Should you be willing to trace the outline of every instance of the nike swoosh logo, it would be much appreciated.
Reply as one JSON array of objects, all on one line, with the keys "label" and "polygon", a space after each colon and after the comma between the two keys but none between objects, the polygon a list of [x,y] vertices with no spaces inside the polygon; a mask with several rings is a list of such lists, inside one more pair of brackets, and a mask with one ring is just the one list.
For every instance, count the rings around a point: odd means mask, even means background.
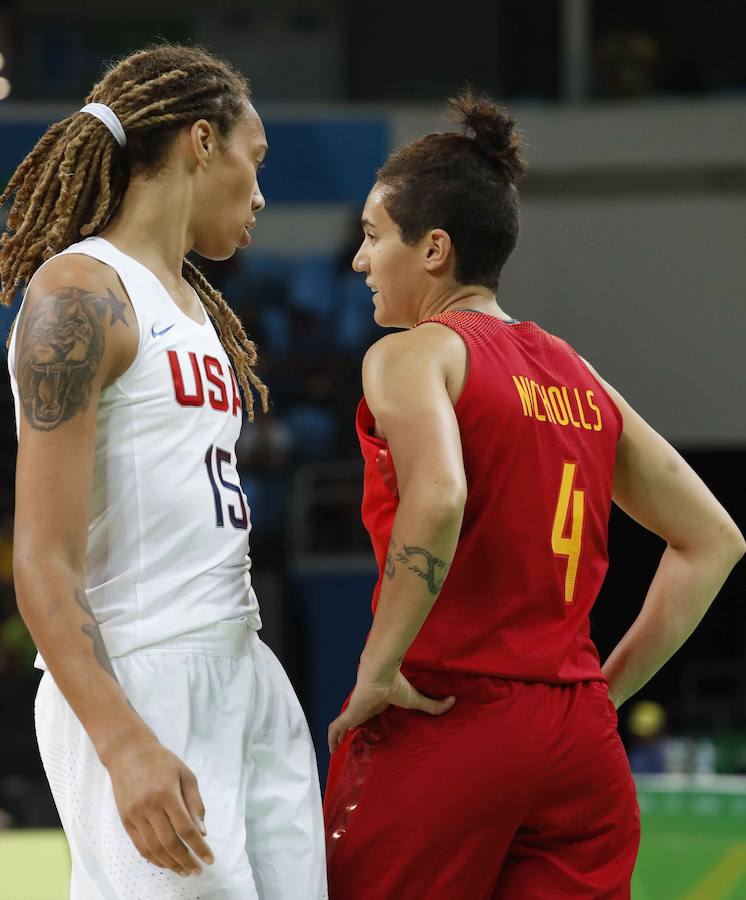
[{"label": "nike swoosh logo", "polygon": [[175,326],[175,322],[167,327],[159,331],[155,330],[154,326],[151,326],[151,334],[154,338],[162,335],[169,331],[169,330]]}]

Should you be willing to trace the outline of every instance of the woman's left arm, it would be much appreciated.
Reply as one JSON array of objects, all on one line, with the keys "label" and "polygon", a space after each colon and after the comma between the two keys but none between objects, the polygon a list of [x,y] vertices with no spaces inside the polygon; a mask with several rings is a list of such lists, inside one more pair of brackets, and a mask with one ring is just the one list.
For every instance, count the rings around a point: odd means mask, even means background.
[{"label": "woman's left arm", "polygon": [[356,685],[346,710],[329,726],[329,746],[332,753],[350,728],[354,728],[392,704],[440,715],[452,707],[454,699],[434,700],[418,693],[398,671],[403,658],[435,603],[455,553],[467,494],[459,429],[452,402],[447,390],[444,367],[435,346],[439,338],[431,334],[408,332],[386,335],[367,352],[363,365],[363,386],[366,400],[380,430],[388,442],[397,475],[399,502],[393,525],[381,591],[373,623],[360,663]]}]

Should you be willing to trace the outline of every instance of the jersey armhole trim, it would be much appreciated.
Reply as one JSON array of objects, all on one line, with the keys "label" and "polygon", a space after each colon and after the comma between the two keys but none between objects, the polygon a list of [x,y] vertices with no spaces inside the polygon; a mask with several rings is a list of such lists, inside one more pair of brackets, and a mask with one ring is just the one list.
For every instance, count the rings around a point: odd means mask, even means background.
[{"label": "jersey armhole trim", "polygon": [[593,379],[610,405],[614,414],[618,426],[617,443],[621,437],[624,423],[622,414],[618,406],[610,393],[585,359],[572,348],[587,371]]},{"label": "jersey armhole trim", "polygon": [[76,248],[70,252],[62,251],[67,255],[80,255],[95,260],[109,268],[114,275],[123,293],[126,297],[135,320],[138,331],[138,341],[136,353],[129,365],[117,378],[103,389],[116,388],[125,396],[130,396],[126,390],[121,386],[120,382],[134,366],[143,346],[145,336],[135,304],[120,272],[111,262],[94,253]]},{"label": "jersey armhole trim", "polygon": [[433,324],[443,326],[458,336],[464,346],[466,353],[466,369],[463,383],[457,399],[453,404],[454,411],[458,414],[462,407],[464,399],[470,384],[473,370],[473,356],[469,339],[453,324],[449,323],[438,318],[425,320],[417,325],[418,328],[424,325]]}]

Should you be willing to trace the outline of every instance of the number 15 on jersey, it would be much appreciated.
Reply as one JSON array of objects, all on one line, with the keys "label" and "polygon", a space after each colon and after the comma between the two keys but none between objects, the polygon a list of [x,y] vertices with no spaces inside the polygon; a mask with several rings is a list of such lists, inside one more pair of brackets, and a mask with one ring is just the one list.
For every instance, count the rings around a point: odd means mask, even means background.
[{"label": "number 15 on jersey", "polygon": [[[224,505],[226,509],[231,524],[234,528],[244,530],[248,528],[248,512],[240,485],[227,480],[223,471],[223,465],[231,463],[231,453],[223,449],[209,445],[204,460],[214,499],[216,519],[216,526],[222,528],[225,522]],[[233,495],[236,499],[231,502],[227,502]]]}]

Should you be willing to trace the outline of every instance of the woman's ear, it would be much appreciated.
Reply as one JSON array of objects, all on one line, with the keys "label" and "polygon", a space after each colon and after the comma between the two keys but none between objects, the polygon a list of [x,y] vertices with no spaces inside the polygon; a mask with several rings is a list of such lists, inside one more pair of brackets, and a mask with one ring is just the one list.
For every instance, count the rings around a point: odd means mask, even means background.
[{"label": "woman's ear", "polygon": [[198,166],[205,167],[213,157],[215,148],[215,134],[212,125],[203,118],[194,122],[190,130],[190,140],[191,148]]},{"label": "woman's ear", "polygon": [[425,266],[427,270],[433,274],[441,270],[448,264],[452,254],[452,244],[450,236],[444,229],[437,228],[430,231],[426,239],[425,252]]}]

